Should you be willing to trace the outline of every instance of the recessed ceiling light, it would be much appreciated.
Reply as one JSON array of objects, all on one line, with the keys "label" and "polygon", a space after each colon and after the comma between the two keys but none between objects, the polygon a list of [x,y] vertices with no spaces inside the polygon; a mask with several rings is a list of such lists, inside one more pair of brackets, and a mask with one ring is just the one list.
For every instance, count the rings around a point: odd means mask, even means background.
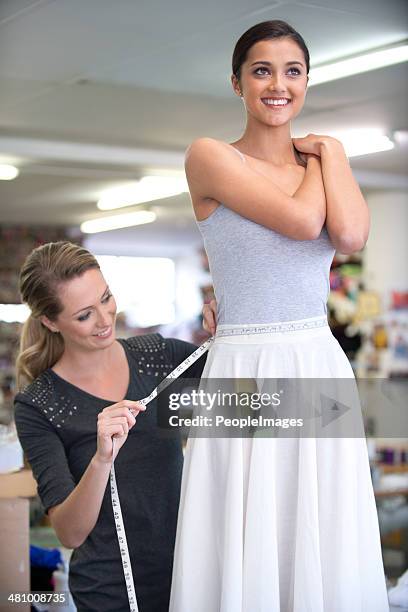
[{"label": "recessed ceiling light", "polygon": [[11,165],[5,164],[0,164],[0,180],[12,180],[16,178],[19,174],[19,169],[16,167]]},{"label": "recessed ceiling light", "polygon": [[137,211],[130,213],[117,215],[98,218],[83,222],[80,227],[81,231],[84,233],[95,233],[128,227],[154,222],[157,216],[153,211]]},{"label": "recessed ceiling light", "polygon": [[309,75],[309,87],[358,74],[408,61],[408,44],[405,43],[386,48],[374,50],[322,65],[311,69]]}]

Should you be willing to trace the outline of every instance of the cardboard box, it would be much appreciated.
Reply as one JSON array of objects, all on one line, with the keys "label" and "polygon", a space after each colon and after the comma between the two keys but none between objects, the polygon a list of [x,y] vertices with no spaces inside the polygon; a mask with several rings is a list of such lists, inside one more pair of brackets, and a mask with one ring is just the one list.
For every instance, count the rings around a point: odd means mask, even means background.
[{"label": "cardboard box", "polygon": [[37,485],[31,471],[32,470],[24,469],[17,472],[4,474],[0,474],[0,498],[32,497],[36,496],[37,492]]},{"label": "cardboard box", "polygon": [[[29,529],[29,500],[24,498],[36,496],[37,486],[30,470],[25,469],[15,473],[0,474],[0,541],[1,545],[0,566],[0,591],[2,598],[9,593],[30,592]],[[30,608],[29,604],[8,603],[2,599],[0,606],[1,612],[15,612],[20,611],[29,612]]]},{"label": "cardboard box", "polygon": [[20,611],[29,612],[30,608],[29,604],[18,605],[14,603],[8,603],[3,599],[8,593],[25,592],[30,592],[29,532],[29,503],[27,499],[12,498],[8,499],[0,499],[0,538],[2,553],[0,557],[0,591],[2,598],[0,608],[2,612],[13,612]]}]

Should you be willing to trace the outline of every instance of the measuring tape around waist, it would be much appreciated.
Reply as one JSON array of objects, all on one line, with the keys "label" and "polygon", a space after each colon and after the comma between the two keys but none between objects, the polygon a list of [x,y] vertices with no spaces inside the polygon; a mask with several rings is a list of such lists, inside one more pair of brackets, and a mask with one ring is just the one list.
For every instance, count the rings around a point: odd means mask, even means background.
[{"label": "measuring tape around waist", "polygon": [[304,320],[283,322],[260,325],[233,325],[235,326],[220,325],[217,327],[216,338],[235,336],[243,336],[263,334],[282,333],[312,329],[324,327],[328,327],[327,316],[323,315],[323,316]]},{"label": "measuring tape around waist", "polygon": [[[110,478],[111,498],[116,531],[121,557],[128,598],[129,604],[130,612],[138,612],[138,607],[129,553],[117,485],[114,464],[114,460],[111,467]],[[145,406],[158,396],[158,394],[162,391],[176,379],[204,354],[210,347],[215,337],[211,337],[199,347],[180,364],[168,375],[160,383],[146,398],[139,400],[139,403]],[[114,455],[114,450],[115,438],[112,439],[113,444],[112,451]]]}]

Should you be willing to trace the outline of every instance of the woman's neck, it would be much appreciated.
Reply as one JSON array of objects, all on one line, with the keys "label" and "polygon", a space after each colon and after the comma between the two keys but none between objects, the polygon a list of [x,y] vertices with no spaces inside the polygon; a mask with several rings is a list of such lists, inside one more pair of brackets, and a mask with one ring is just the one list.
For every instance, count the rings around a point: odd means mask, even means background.
[{"label": "woman's neck", "polygon": [[253,157],[268,161],[277,166],[283,166],[289,164],[298,164],[298,158],[295,151],[290,132],[290,124],[289,122],[281,126],[267,126],[259,122],[253,122],[249,121],[241,138],[232,144],[238,145],[241,151]]}]

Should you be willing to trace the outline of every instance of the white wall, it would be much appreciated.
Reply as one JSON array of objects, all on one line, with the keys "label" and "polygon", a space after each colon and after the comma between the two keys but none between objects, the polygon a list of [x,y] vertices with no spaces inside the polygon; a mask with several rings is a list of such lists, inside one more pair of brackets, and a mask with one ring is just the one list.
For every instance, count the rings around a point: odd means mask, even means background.
[{"label": "white wall", "polygon": [[174,259],[176,270],[176,323],[180,325],[183,321],[190,320],[200,314],[202,309],[203,304],[200,289],[200,287],[206,279],[208,283],[206,272],[202,270],[201,256],[199,251],[195,250],[188,256],[178,257]]},{"label": "white wall", "polygon": [[379,191],[366,194],[366,198],[371,212],[371,226],[370,235],[364,253],[364,279],[367,289],[377,291],[382,295],[384,309],[388,306],[391,290],[408,290],[408,193],[404,191]]}]

